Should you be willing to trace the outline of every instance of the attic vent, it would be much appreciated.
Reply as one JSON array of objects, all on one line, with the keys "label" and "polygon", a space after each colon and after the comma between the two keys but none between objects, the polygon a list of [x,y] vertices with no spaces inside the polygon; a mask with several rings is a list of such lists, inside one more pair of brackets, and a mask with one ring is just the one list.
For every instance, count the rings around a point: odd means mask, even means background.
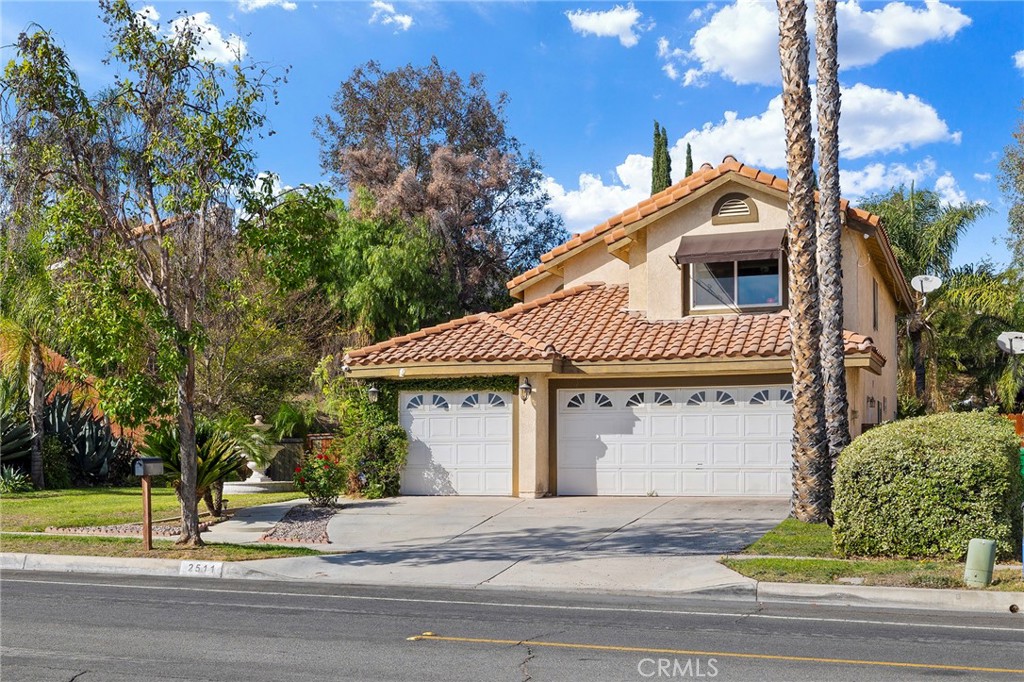
[{"label": "attic vent", "polygon": [[736,193],[730,193],[719,198],[712,211],[712,224],[728,224],[754,222],[758,222],[758,213],[756,204],[747,195]]},{"label": "attic vent", "polygon": [[718,216],[749,216],[750,212],[749,206],[742,200],[737,198],[732,198],[723,203],[718,212]]}]

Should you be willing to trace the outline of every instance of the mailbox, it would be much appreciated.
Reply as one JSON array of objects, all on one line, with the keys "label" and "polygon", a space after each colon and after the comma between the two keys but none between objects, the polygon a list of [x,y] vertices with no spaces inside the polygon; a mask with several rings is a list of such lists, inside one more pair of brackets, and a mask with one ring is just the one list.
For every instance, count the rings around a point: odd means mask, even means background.
[{"label": "mailbox", "polygon": [[139,476],[158,476],[164,474],[164,469],[163,460],[158,457],[140,457],[133,460],[134,475]]}]

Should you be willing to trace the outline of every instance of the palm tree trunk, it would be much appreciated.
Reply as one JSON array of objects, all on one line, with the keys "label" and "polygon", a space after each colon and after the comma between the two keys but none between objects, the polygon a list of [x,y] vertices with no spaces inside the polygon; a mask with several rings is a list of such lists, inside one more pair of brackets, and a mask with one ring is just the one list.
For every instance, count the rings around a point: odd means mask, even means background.
[{"label": "palm tree trunk", "polygon": [[30,467],[32,482],[37,489],[43,489],[45,485],[43,463],[43,444],[45,432],[45,367],[41,345],[33,340],[29,350],[28,386],[29,398],[29,418],[31,434],[31,448]]},{"label": "palm tree trunk", "polygon": [[195,377],[195,354],[192,348],[184,346],[179,348],[186,360],[185,366],[179,374],[177,396],[180,451],[181,484],[179,492],[182,524],[177,544],[189,546],[200,546],[204,544],[201,538],[199,528],[197,485],[197,450],[194,405]]},{"label": "palm tree trunk", "polygon": [[842,251],[842,229],[840,212],[839,147],[840,92],[838,75],[836,0],[817,0],[816,5],[817,106],[819,140],[819,217],[817,234],[822,326],[821,347],[824,386],[825,416],[830,464],[828,473],[830,477],[841,451],[850,443],[849,412],[845,364]]},{"label": "palm tree trunk", "polygon": [[783,110],[786,132],[788,183],[788,228],[790,275],[789,287],[794,395],[793,482],[792,513],[797,519],[808,522],[827,521],[831,494],[831,480],[825,427],[820,348],[821,326],[819,307],[814,196],[813,145],[809,80],[809,46],[806,28],[806,3],[802,0],[778,0],[780,35],[780,57],[783,85]]}]

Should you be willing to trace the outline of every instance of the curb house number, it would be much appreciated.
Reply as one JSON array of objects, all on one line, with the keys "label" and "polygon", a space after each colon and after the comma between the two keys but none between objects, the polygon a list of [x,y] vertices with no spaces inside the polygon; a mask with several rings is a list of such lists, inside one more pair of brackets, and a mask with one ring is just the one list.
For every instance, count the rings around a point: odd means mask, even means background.
[{"label": "curb house number", "polygon": [[195,561],[190,561],[186,560],[181,562],[179,574],[183,576],[219,578],[222,574],[223,566],[223,562]]}]

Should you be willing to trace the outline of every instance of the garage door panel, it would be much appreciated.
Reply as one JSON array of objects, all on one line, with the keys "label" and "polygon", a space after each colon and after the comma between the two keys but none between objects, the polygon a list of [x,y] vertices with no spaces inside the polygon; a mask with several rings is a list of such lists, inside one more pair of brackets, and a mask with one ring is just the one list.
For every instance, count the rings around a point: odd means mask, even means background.
[{"label": "garage door panel", "polygon": [[401,489],[404,495],[508,495],[512,494],[511,394],[498,394],[455,392],[440,393],[403,393],[400,397],[400,422],[410,436],[407,465],[403,471]]},{"label": "garage door panel", "polygon": [[[790,444],[793,407],[785,402],[788,386],[664,389],[565,390],[557,392],[557,494],[638,495],[785,495],[789,494]],[[604,408],[595,397],[599,393],[603,396]]]}]

